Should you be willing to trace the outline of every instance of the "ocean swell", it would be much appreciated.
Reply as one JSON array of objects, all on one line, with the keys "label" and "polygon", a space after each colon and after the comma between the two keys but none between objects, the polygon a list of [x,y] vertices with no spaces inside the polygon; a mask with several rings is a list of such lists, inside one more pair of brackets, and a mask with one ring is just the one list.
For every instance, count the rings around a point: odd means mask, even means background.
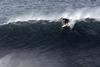
[{"label": "ocean swell", "polygon": [[[43,45],[46,46],[51,46],[51,47],[55,45],[56,47],[59,46],[71,46],[71,47],[76,45],[80,45],[84,43],[88,45],[87,46],[90,45],[99,44],[100,36],[99,37],[100,33],[100,25],[99,21],[97,21],[90,19],[85,19],[87,20],[82,21],[84,20],[76,21],[77,22],[72,30],[66,28],[62,28],[61,26],[61,22],[56,21],[42,20],[38,21],[32,20],[24,22],[20,22],[20,21],[18,22],[6,24],[0,26],[0,47],[17,48],[32,48]],[[85,46],[87,45],[83,45]]]}]

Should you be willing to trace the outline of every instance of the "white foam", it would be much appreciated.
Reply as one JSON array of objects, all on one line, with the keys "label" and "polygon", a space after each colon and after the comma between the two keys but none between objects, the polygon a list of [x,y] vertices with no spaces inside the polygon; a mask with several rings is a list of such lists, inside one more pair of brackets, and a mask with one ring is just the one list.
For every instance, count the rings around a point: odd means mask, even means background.
[{"label": "white foam", "polygon": [[18,16],[10,18],[8,22],[7,23],[15,22],[22,21],[35,20],[52,20],[59,19],[60,18],[60,14],[59,16],[55,15],[49,16],[43,15],[35,16],[29,15],[26,15],[22,16]]},{"label": "white foam", "polygon": [[73,27],[76,22],[74,21],[87,18],[93,18],[99,21],[100,21],[100,7],[86,7],[84,8],[73,9],[69,11],[66,10],[62,15],[62,17],[70,19],[70,27],[73,28]]},{"label": "white foam", "polygon": [[11,66],[10,62],[13,55],[11,54],[9,54],[5,56],[0,59],[0,67],[10,67]]},{"label": "white foam", "polygon": [[91,18],[100,18],[100,7],[87,7],[83,8],[73,9],[68,12],[67,11],[62,14],[62,17],[69,18],[70,19],[77,20],[90,17]]},{"label": "white foam", "polygon": [[68,10],[70,9],[64,10],[66,11],[59,14],[57,14],[53,15],[55,14],[51,15],[40,15],[36,16],[30,15],[23,15],[10,18],[8,22],[7,23],[15,22],[19,21],[23,21],[34,20],[51,20],[60,19],[61,17],[70,19],[70,24],[69,24],[72,29],[73,27],[76,22],[74,21],[86,18],[94,18],[98,20],[99,22],[100,20],[100,7],[85,7],[83,8],[72,9]]}]

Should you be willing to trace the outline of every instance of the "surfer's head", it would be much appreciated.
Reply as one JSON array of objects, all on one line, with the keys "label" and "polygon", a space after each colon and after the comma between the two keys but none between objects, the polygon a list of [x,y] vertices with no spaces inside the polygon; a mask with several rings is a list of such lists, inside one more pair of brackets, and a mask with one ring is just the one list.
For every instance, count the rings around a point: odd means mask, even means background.
[{"label": "surfer's head", "polygon": [[68,23],[69,23],[69,19],[63,18],[63,20],[65,24]]}]

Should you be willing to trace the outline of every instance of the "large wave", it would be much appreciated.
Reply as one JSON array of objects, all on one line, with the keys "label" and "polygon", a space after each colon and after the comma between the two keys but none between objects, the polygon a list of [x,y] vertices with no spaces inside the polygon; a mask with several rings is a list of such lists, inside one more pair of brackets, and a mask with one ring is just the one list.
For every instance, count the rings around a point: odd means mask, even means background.
[{"label": "large wave", "polygon": [[[100,67],[100,15],[100,0],[0,0],[0,67]],[[69,24],[71,28],[68,27],[62,28],[62,26],[60,18],[66,18],[70,20]]]},{"label": "large wave", "polygon": [[[97,18],[93,18],[87,17],[88,18],[73,19],[74,24],[75,23],[73,28],[72,29],[66,28],[68,27],[62,28],[62,26],[61,21],[57,20],[44,20],[46,19],[39,20],[41,19],[35,20],[37,19],[33,20],[30,19],[23,21],[24,20],[20,21],[20,20],[0,25],[0,53],[1,51],[0,58],[1,56],[0,62],[0,66],[3,67],[34,67],[32,66],[39,67],[49,67],[47,66],[54,67],[67,67],[65,66],[72,67],[81,67],[90,66],[88,67],[96,66],[100,66],[99,63],[100,51],[99,46],[100,48],[100,22]],[[72,22],[68,22],[73,24]],[[72,20],[71,18],[68,19]]]},{"label": "large wave", "polygon": [[[99,38],[100,32],[100,25],[99,21],[97,21],[94,19],[86,18],[88,19],[77,21],[75,22],[77,22],[72,30],[66,28],[62,28],[61,26],[61,22],[60,21],[56,21],[42,20],[37,21],[35,20],[26,21],[22,22],[20,21],[7,24],[3,25],[0,26],[0,43],[1,43],[0,47],[4,47],[19,48],[30,48],[42,45],[43,47],[43,45],[48,46],[46,45],[51,46],[53,45],[58,46],[59,43],[60,46],[64,45],[62,46],[67,46],[71,44],[75,46],[75,44],[78,45],[78,44],[80,45],[84,43],[88,44],[87,45],[87,46],[91,44],[95,44],[99,43],[100,37]],[[84,46],[86,46],[85,44]]]}]

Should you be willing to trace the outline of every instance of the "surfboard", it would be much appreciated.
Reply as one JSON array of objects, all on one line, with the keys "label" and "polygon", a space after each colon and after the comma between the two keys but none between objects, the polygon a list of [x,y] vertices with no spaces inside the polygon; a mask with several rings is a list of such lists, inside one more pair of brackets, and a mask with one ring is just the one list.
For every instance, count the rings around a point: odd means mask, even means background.
[{"label": "surfboard", "polygon": [[63,24],[62,27],[69,27],[71,25],[67,24]]}]

